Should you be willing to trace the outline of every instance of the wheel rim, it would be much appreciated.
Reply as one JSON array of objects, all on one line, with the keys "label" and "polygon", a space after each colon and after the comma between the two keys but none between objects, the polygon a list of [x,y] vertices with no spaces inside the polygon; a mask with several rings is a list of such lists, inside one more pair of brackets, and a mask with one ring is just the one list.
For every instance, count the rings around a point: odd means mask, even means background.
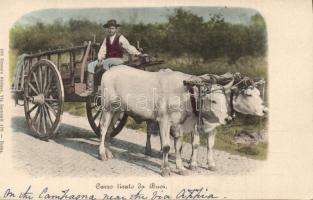
[{"label": "wheel rim", "polygon": [[54,135],[57,131],[63,110],[64,94],[63,85],[61,77],[58,71],[56,66],[49,60],[44,59],[39,61],[33,66],[29,72],[25,86],[25,96],[24,103],[25,115],[28,123],[34,135],[40,138],[49,138]]},{"label": "wheel rim", "polygon": [[[93,95],[95,96],[90,96],[87,98],[86,107],[87,115],[89,123],[93,130],[97,136],[100,136],[100,126],[103,115],[102,111],[101,110],[101,96],[99,95]],[[124,126],[126,122],[128,117],[126,113],[121,113],[119,118],[115,121],[113,129],[110,131],[112,131],[110,134],[111,137],[115,137],[122,129]]]}]

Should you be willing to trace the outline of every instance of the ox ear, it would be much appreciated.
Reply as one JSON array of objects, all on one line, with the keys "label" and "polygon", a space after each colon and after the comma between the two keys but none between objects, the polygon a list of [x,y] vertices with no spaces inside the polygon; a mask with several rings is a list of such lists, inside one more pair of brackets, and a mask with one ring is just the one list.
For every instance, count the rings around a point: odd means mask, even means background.
[{"label": "ox ear", "polygon": [[226,92],[230,92],[234,82],[234,79],[232,79],[229,83],[223,86],[223,87],[225,91]]}]

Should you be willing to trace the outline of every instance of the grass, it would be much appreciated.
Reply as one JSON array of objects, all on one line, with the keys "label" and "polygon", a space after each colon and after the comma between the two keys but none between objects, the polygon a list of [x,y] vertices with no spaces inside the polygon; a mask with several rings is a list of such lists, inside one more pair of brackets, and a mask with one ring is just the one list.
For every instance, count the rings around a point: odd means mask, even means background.
[{"label": "grass", "polygon": [[137,123],[132,117],[128,117],[128,119],[126,125],[127,128],[138,130],[145,132],[147,131],[146,123],[145,122]]},{"label": "grass", "polygon": [[[252,116],[247,116],[239,114],[233,121],[225,125],[220,126],[216,129],[217,133],[216,133],[214,149],[225,151],[229,153],[237,155],[246,156],[253,159],[261,160],[265,160],[267,157],[267,148],[268,144],[263,142],[255,144],[236,144],[234,141],[235,134],[243,132],[248,133],[258,132],[266,128],[266,123],[265,118],[263,118]],[[203,133],[200,133],[200,145],[205,146],[207,145],[207,135]],[[190,134],[185,134],[183,140],[187,142],[191,142],[191,138]]]},{"label": "grass", "polygon": [[[234,134],[240,130],[245,130],[243,131],[251,130],[248,132],[258,131],[258,127],[257,127],[253,130],[252,131],[251,126],[248,126],[243,124],[239,127],[226,127],[222,126],[217,129],[217,133],[214,148],[220,150],[226,151],[232,154],[237,154],[251,158],[261,160],[265,160],[267,157],[267,143],[262,142],[255,144],[236,144],[234,141]],[[201,143],[202,145],[206,144],[202,139]]]},{"label": "grass", "polygon": [[[64,105],[64,111],[68,112],[73,115],[80,116],[84,116],[88,117],[86,116],[86,112],[85,103],[83,102],[65,102]],[[87,120],[87,118],[85,119]]]},{"label": "grass", "polygon": [[[226,125],[221,126],[217,128],[217,132],[215,144],[215,149],[223,150],[233,154],[237,154],[249,157],[254,159],[265,160],[267,155],[267,143],[263,143],[261,142],[257,144],[236,144],[234,141],[234,137],[236,133],[244,132],[249,133],[258,132],[266,128],[266,122],[265,118],[253,116],[237,115],[234,121]],[[202,140],[200,144],[205,144],[206,142]]]}]

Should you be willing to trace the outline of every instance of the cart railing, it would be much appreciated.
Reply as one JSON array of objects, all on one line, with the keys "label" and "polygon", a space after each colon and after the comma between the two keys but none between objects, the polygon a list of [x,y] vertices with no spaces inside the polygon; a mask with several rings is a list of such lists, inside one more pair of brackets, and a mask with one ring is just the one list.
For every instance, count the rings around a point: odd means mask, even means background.
[{"label": "cart railing", "polygon": [[[19,57],[18,60],[22,59],[23,63],[16,66],[16,71],[12,88],[12,92],[16,93],[23,92],[24,88],[24,80],[28,75],[29,70],[33,65],[35,63],[41,59],[46,59],[50,60],[54,57],[55,63],[59,71],[63,67],[68,68],[63,70],[70,72],[68,73],[62,74],[62,79],[66,79],[65,81],[74,86],[75,70],[80,72],[81,70],[77,68],[77,64],[82,63],[86,53],[88,45],[88,42],[84,42],[84,44],[79,46],[71,47],[61,48],[39,52],[32,54],[23,54],[22,57]],[[91,43],[91,50],[87,53],[89,54],[87,60],[95,59],[97,50],[100,46],[100,43]],[[69,62],[63,62],[61,57],[68,53]]]}]

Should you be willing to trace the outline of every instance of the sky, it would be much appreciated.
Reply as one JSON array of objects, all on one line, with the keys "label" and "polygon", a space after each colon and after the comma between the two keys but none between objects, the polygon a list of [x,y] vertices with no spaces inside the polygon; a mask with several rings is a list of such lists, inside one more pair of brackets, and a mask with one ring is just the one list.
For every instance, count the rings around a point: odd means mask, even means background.
[{"label": "sky", "polygon": [[[56,20],[60,21],[65,22],[72,18],[73,19],[84,19],[100,23],[105,23],[109,19],[116,19],[120,23],[129,23],[133,24],[140,23],[158,23],[167,22],[167,17],[173,14],[176,7],[158,7],[156,8],[99,8],[77,9],[49,9],[34,11],[23,16],[14,23],[17,25],[31,25],[38,22],[48,23],[52,23]],[[248,25],[250,21],[250,17],[258,13],[255,9],[240,8],[218,7],[180,7],[202,17],[206,22],[213,14],[222,14],[225,20],[226,21],[235,24],[239,24]]]}]

